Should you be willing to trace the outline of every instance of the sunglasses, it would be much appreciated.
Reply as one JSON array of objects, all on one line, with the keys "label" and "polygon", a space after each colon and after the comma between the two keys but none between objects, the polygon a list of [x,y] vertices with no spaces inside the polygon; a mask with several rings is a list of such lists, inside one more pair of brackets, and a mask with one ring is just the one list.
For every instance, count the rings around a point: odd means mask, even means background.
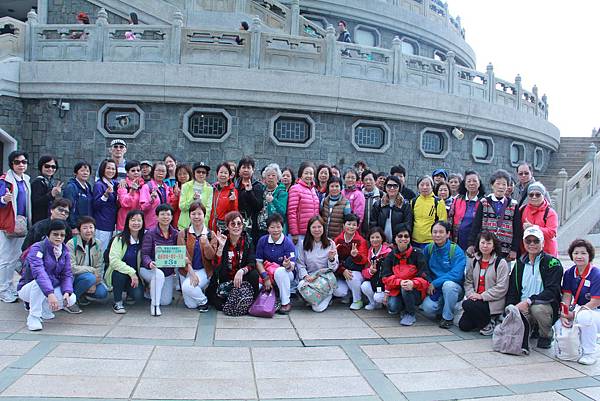
[{"label": "sunglasses", "polygon": [[69,215],[70,213],[71,212],[67,209],[63,208],[58,207],[60,208],[57,208],[57,211],[62,214],[65,215]]},{"label": "sunglasses", "polygon": [[24,159],[20,160],[13,160],[13,165],[17,165],[21,164],[22,165],[26,165],[28,164],[28,160],[27,159]]},{"label": "sunglasses", "polygon": [[113,148],[121,149],[124,148],[126,147],[123,145],[116,144],[118,145],[113,145]]},{"label": "sunglasses", "polygon": [[519,172],[518,174],[519,176],[523,176],[530,175],[530,172]]},{"label": "sunglasses", "polygon": [[533,193],[529,193],[528,196],[530,198],[537,198],[542,197],[542,194],[541,193],[537,193],[531,192]]},{"label": "sunglasses", "polygon": [[410,235],[408,234],[398,234],[397,233],[396,238],[401,239],[410,239]]},{"label": "sunglasses", "polygon": [[399,188],[399,185],[395,184],[386,184],[386,188]]},{"label": "sunglasses", "polygon": [[231,222],[228,224],[233,227],[241,227],[243,226],[243,222],[235,221]]},{"label": "sunglasses", "polygon": [[206,175],[208,173],[204,170],[200,169],[198,170],[196,170],[195,173],[200,174]]},{"label": "sunglasses", "polygon": [[43,168],[56,170],[57,169],[57,165],[45,164],[44,163]]},{"label": "sunglasses", "polygon": [[524,240],[525,244],[529,245],[532,244],[539,244],[540,242],[541,241],[537,238],[532,238],[534,239],[526,239]]}]

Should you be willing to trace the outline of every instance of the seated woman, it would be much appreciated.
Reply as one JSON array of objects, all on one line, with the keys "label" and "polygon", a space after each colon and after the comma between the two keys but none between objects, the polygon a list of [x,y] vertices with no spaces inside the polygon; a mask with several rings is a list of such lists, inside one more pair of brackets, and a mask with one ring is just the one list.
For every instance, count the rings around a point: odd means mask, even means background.
[{"label": "seated woman", "polygon": [[[317,272],[322,269],[328,269],[334,272],[338,269],[338,264],[337,253],[335,243],[324,235],[324,229],[325,223],[319,215],[311,217],[307,224],[307,230],[300,247],[297,259],[298,276],[301,280],[298,286],[301,287],[304,281],[311,282],[315,280],[312,274]],[[328,307],[333,296],[333,293],[326,297],[318,304],[312,306],[313,311],[318,312],[322,312]]]},{"label": "seated woman", "polygon": [[185,270],[180,268],[180,274],[183,280],[181,287],[183,297],[185,305],[190,309],[197,308],[199,312],[208,312],[208,300],[204,292],[208,286],[211,277],[213,272],[213,264],[216,254],[218,241],[215,233],[206,228],[205,220],[206,210],[201,201],[193,201],[189,207],[189,217],[191,221],[189,227],[179,232],[176,244],[186,246],[187,262]]},{"label": "seated woman", "polygon": [[412,247],[410,227],[402,224],[397,230],[394,243],[394,250],[384,260],[382,264],[382,280],[385,290],[382,302],[387,305],[388,313],[401,315],[400,325],[411,326],[417,321],[415,315],[417,306],[421,304],[427,294],[429,270],[425,259],[420,249]]},{"label": "seated woman", "polygon": [[64,220],[52,220],[47,234],[47,238],[32,245],[26,259],[27,265],[18,285],[18,297],[29,304],[29,314],[27,320],[27,326],[29,330],[34,331],[42,330],[42,319],[48,320],[55,317],[54,312],[65,307],[72,307],[76,301],[76,297],[73,293],[73,279],[69,251],[64,242],[67,226]]},{"label": "seated woman", "polygon": [[581,345],[583,349],[583,354],[578,361],[580,364],[589,365],[596,363],[595,353],[597,348],[596,343],[597,336],[600,331],[600,278],[600,269],[590,264],[595,256],[595,251],[593,246],[588,240],[577,239],[569,245],[568,253],[575,265],[566,271],[563,276],[562,289],[561,315],[560,322],[556,322],[570,328],[574,322],[580,326],[581,334]]},{"label": "seated woman", "polygon": [[[105,300],[108,296],[108,291],[102,282],[103,272],[103,252],[98,240],[95,237],[95,219],[89,216],[84,216],[79,219],[77,226],[79,233],[66,243],[71,256],[71,266],[74,279],[74,292],[77,298],[79,305],[84,306],[89,305],[90,300]],[[71,307],[66,307],[64,310],[70,313],[80,313],[82,309],[76,304]]]},{"label": "seated woman", "polygon": [[506,260],[498,256],[500,252],[500,242],[494,233],[483,231],[478,237],[474,257],[468,257],[464,286],[465,300],[461,303],[464,312],[459,322],[459,328],[464,331],[479,330],[482,335],[489,336],[493,334],[496,322],[496,317],[504,312],[506,294],[508,290],[508,280],[510,272],[510,268]]},{"label": "seated woman", "polygon": [[368,252],[368,264],[362,271],[362,275],[365,280],[361,285],[361,292],[369,299],[369,304],[365,306],[365,309],[370,310],[381,308],[384,296],[384,285],[382,281],[383,275],[382,262],[392,250],[385,242],[385,234],[382,228],[378,227],[373,227],[368,234],[368,238],[370,246]]},{"label": "seated woman", "polygon": [[239,288],[243,280],[249,282],[252,287],[254,296],[257,296],[259,289],[259,276],[255,267],[256,263],[255,254],[255,250],[250,239],[244,230],[243,221],[241,213],[237,211],[231,211],[225,215],[224,222],[227,228],[225,232],[220,232],[217,234],[218,246],[215,257],[219,258],[219,262],[211,278],[209,286],[206,291],[209,302],[218,310],[222,310],[226,302],[227,297],[220,297],[217,293],[219,285],[232,280],[234,287]]},{"label": "seated woman", "polygon": [[256,251],[256,266],[258,271],[264,282],[264,286],[267,291],[271,290],[274,280],[279,292],[281,303],[281,307],[278,312],[281,314],[287,314],[291,309],[290,299],[291,283],[294,279],[295,259],[295,247],[292,241],[287,237],[283,235],[283,229],[284,219],[280,214],[274,213],[267,218],[267,225],[268,235],[265,235],[259,239]]},{"label": "seated woman", "polygon": [[144,224],[144,213],[140,210],[130,210],[126,216],[122,232],[116,236],[112,243],[109,253],[109,264],[105,272],[105,281],[108,286],[112,286],[114,299],[113,312],[120,314],[125,314],[126,310],[123,304],[123,292],[127,293],[128,298],[135,302],[143,301],[143,290],[140,279],[139,274],[141,263],[141,245],[143,242],[145,229]]},{"label": "seated woman", "polygon": [[174,212],[172,206],[168,204],[162,204],[156,207],[155,213],[157,217],[157,225],[149,230],[145,233],[142,245],[142,267],[140,270],[140,274],[144,281],[150,284],[150,293],[151,301],[150,314],[153,316],[161,316],[160,305],[167,305],[171,304],[173,298],[174,276],[174,268],[157,268],[155,260],[155,254],[156,246],[164,245],[168,246],[177,245],[177,239],[178,231],[171,226]]}]

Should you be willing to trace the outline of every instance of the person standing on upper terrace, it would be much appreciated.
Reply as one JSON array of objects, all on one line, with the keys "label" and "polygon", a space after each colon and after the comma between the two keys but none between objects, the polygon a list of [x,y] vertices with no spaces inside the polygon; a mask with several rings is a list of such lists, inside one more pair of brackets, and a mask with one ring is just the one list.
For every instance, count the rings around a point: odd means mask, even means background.
[{"label": "person standing on upper terrace", "polygon": [[352,43],[351,39],[350,34],[347,29],[347,25],[346,21],[342,20],[341,19],[338,23],[338,29],[340,33],[339,34],[337,41],[342,42],[348,43]]}]

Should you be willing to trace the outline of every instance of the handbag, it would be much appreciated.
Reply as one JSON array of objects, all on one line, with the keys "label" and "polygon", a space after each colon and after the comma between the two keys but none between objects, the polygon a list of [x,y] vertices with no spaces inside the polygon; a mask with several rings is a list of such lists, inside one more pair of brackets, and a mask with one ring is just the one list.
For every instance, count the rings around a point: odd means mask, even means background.
[{"label": "handbag", "polygon": [[233,287],[231,290],[223,307],[223,313],[228,316],[242,316],[247,314],[254,300],[254,293],[251,284],[244,280],[239,288]]},{"label": "handbag", "polygon": [[276,311],[276,297],[275,292],[272,288],[270,291],[266,291],[263,289],[258,296],[250,308],[249,313],[250,315],[258,317],[272,318]]},{"label": "handbag", "polygon": [[[577,361],[583,354],[583,349],[581,345],[581,329],[580,325],[575,323],[577,313],[583,309],[589,309],[586,307],[578,307],[576,304],[586,279],[581,279],[575,295],[572,299],[571,307],[574,307],[575,316],[574,317],[572,327],[565,327],[560,319],[555,323],[554,328],[553,349],[556,358],[567,361]],[[566,305],[561,303],[561,306],[567,307]]]},{"label": "handbag", "polygon": [[15,217],[15,222],[14,231],[12,232],[6,233],[7,238],[8,237],[25,237],[27,234],[28,228],[27,219],[25,216],[17,215]]},{"label": "handbag", "polygon": [[324,299],[333,294],[333,293],[337,287],[337,281],[333,272],[329,269],[322,269],[310,275],[316,279],[314,281],[310,282],[304,279],[298,287],[298,291],[305,301],[312,305],[319,305]]}]

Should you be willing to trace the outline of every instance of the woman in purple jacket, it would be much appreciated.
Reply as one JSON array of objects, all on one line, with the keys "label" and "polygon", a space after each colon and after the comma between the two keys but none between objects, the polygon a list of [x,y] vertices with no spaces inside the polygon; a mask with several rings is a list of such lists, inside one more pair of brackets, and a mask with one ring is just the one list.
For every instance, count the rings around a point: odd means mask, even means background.
[{"label": "woman in purple jacket", "polygon": [[47,320],[55,318],[54,311],[74,305],[77,297],[73,294],[73,278],[71,268],[70,255],[68,249],[64,243],[67,225],[64,220],[51,220],[47,238],[32,245],[27,255],[25,271],[18,285],[18,295],[24,302],[29,304],[29,314],[27,320],[27,326],[29,330],[34,331],[42,330],[42,319]]},{"label": "woman in purple jacket", "polygon": [[[155,252],[156,246],[166,245],[167,246],[173,246],[177,245],[178,231],[171,226],[174,213],[172,206],[168,204],[160,204],[155,211],[157,217],[158,223],[155,227],[148,230],[144,235],[142,247],[142,266],[140,270],[140,275],[145,282],[150,284],[151,307],[149,312],[153,316],[161,316],[160,305],[167,305],[171,304],[173,296],[174,278],[174,268],[158,268],[155,262]],[[186,267],[184,266],[175,266],[178,267]]]},{"label": "woman in purple jacket", "polygon": [[96,222],[96,229],[95,238],[99,240],[102,253],[106,249],[115,229],[118,208],[117,203],[117,190],[118,184],[115,179],[117,175],[117,164],[112,160],[106,159],[101,162],[99,169],[99,178],[94,185],[93,190],[93,216]]}]

